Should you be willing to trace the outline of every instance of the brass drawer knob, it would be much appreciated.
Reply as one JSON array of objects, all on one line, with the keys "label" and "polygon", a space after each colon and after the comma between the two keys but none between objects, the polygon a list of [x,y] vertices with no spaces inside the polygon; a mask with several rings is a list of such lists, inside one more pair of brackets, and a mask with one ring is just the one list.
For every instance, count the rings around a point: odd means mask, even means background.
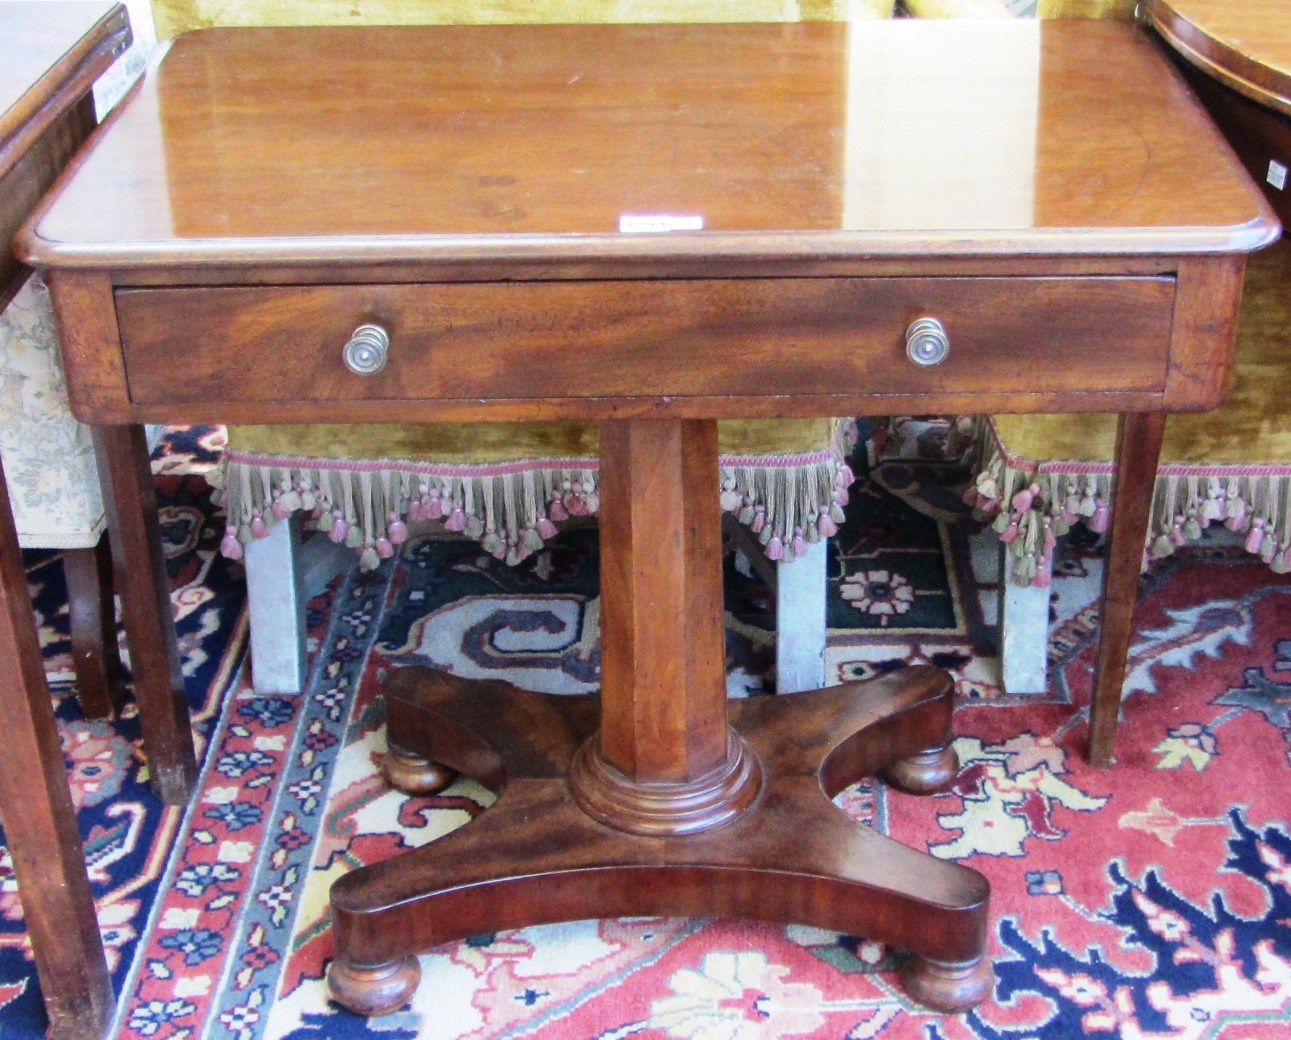
[{"label": "brass drawer knob", "polygon": [[355,329],[350,338],[343,348],[343,359],[346,366],[354,373],[360,375],[372,375],[382,370],[387,362],[390,342],[388,333],[381,326],[374,324],[364,324]]},{"label": "brass drawer knob", "polygon": [[911,361],[918,365],[926,367],[936,365],[944,361],[949,356],[950,348],[948,336],[944,327],[940,321],[931,317],[922,317],[911,323],[906,330],[906,340],[907,354]]}]

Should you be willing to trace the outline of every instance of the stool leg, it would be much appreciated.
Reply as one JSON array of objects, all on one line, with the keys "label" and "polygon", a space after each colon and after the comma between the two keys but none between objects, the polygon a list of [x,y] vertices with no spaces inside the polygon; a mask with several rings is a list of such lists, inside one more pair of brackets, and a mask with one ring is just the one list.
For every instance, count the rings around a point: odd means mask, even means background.
[{"label": "stool leg", "polygon": [[1011,694],[1036,694],[1046,692],[1048,684],[1047,662],[1050,590],[1029,585],[1024,587],[1015,584],[1010,575],[1011,556],[1008,545],[1000,543],[999,650],[1002,686],[1005,692]]},{"label": "stool leg", "polygon": [[69,606],[69,623],[77,688],[84,716],[88,719],[110,718],[119,710],[123,697],[122,669],[117,640],[112,568],[108,540],[105,535],[93,548],[66,549],[62,554]]},{"label": "stool leg", "polygon": [[826,640],[827,542],[824,538],[809,546],[807,556],[779,562],[776,567],[776,693],[792,693],[816,689],[825,685],[824,653]]}]

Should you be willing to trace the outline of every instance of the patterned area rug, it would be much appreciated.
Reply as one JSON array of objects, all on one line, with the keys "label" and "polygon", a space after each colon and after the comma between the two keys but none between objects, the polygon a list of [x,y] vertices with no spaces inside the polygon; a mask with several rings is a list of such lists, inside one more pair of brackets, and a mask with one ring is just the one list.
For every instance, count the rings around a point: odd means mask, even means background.
[{"label": "patterned area rug", "polygon": [[[436,798],[409,799],[387,791],[375,768],[384,740],[379,685],[389,669],[419,662],[559,692],[594,689],[597,671],[594,531],[573,532],[515,570],[498,564],[472,544],[426,535],[374,574],[348,573],[311,604],[312,681],[302,696],[260,696],[247,681],[241,584],[216,550],[220,531],[201,472],[219,446],[219,431],[174,432],[155,461],[186,670],[204,764],[198,796],[186,810],[164,809],[149,796],[135,721],[82,723],[71,693],[61,571],[54,556],[28,557],[32,583],[119,1005],[118,1038],[321,1038],[746,1040],[781,1037],[964,1040],[1097,1036],[1260,1039],[1291,1037],[1291,769],[1291,584],[1239,552],[1209,548],[1161,562],[1145,581],[1117,767],[1102,773],[1081,761],[1092,664],[1097,559],[1088,546],[1074,545],[1055,579],[1052,689],[1042,698],[1004,698],[995,683],[989,546],[910,507],[865,477],[853,490],[849,521],[831,547],[829,681],[863,677],[926,660],[954,669],[962,703],[955,720],[964,769],[954,790],[933,798],[906,797],[875,782],[843,793],[840,809],[902,840],[984,871],[993,883],[995,997],[967,1016],[935,1016],[911,1007],[895,984],[896,954],[863,939],[800,927],[662,918],[581,922],[498,933],[440,947],[423,957],[423,983],[410,1010],[368,1022],[328,1005],[320,981],[331,952],[325,892],[339,873],[434,839],[486,810],[489,793],[461,780]],[[0,852],[0,1038],[34,1040],[45,1027],[8,859]],[[765,694],[773,644],[766,588],[728,565],[728,672],[733,695]],[[924,498],[936,500],[951,478],[924,476]]]}]

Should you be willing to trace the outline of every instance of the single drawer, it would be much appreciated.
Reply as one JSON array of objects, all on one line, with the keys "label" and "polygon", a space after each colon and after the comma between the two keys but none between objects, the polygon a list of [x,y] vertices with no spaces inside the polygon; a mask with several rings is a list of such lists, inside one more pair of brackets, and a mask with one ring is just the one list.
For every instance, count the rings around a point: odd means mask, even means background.
[{"label": "single drawer", "polygon": [[[117,305],[131,398],[135,403],[627,398],[707,396],[775,397],[856,394],[1124,391],[1158,391],[1164,386],[1174,292],[1173,279],[1149,277],[922,277],[401,284],[262,287],[198,287],[120,290]],[[358,375],[343,363],[343,349],[357,326],[379,324],[390,337],[387,364],[374,374]],[[938,318],[949,335],[950,355],[936,365],[918,366],[907,357],[906,328],[923,315]]]}]

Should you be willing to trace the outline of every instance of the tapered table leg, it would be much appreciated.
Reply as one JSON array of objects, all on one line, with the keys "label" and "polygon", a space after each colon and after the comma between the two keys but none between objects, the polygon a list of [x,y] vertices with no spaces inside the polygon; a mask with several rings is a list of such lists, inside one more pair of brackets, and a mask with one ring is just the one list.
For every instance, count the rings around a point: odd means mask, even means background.
[{"label": "tapered table leg", "polygon": [[805,923],[864,935],[914,952],[906,983],[915,1000],[943,1010],[972,1007],[989,993],[994,974],[986,954],[989,885],[978,872],[909,849],[847,819],[828,799],[861,777],[880,772],[897,785],[919,793],[946,786],[957,772],[950,731],[954,684],[941,669],[917,668],[879,680],[790,696],[729,702],[725,696],[720,565],[720,518],[712,493],[717,458],[715,423],[634,420],[602,426],[602,690],[599,698],[554,697],[416,668],[400,670],[387,685],[388,732],[402,771],[421,761],[463,773],[500,792],[499,800],[471,824],[423,848],[353,872],[334,884],[331,896],[337,955],[328,975],[333,997],[353,1010],[372,1015],[393,1010],[408,1000],[419,979],[415,955],[447,940],[503,928],[596,916],[650,915],[733,916]]},{"label": "tapered table leg", "polygon": [[105,497],[108,510],[115,572],[121,580],[120,595],[136,699],[152,783],[159,796],[168,804],[184,804],[192,791],[197,771],[193,736],[176,637],[157,508],[145,435],[141,426],[107,426],[94,429],[100,472],[106,475]]},{"label": "tapered table leg", "polygon": [[19,893],[50,1023],[48,1035],[56,1040],[87,1040],[105,1035],[113,1010],[113,996],[89,885],[42,658],[4,478],[0,470],[0,716],[5,742],[0,758],[0,811],[19,886]]},{"label": "tapered table leg", "polygon": [[1165,412],[1120,415],[1114,461],[1115,468],[1103,586],[1099,644],[1091,708],[1088,758],[1092,765],[1107,767],[1113,762],[1117,726],[1132,629],[1132,617],[1137,596],[1165,421]]}]

